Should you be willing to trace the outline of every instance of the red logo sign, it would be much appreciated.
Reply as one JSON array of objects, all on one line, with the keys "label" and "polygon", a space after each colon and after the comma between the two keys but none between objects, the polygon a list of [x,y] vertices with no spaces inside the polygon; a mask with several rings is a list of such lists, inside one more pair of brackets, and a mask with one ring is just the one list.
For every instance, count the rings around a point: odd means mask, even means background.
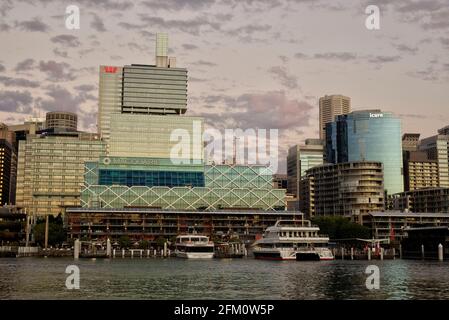
[{"label": "red logo sign", "polygon": [[105,66],[104,68],[104,72],[109,73],[116,73],[117,69],[117,67],[111,66]]}]

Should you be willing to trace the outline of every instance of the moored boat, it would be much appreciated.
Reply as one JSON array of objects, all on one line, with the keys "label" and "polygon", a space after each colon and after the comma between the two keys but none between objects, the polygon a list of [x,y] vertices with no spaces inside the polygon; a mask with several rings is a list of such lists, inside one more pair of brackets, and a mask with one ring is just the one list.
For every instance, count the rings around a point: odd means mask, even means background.
[{"label": "moored boat", "polygon": [[184,235],[179,235],[176,237],[175,248],[175,256],[180,258],[197,259],[209,259],[213,258],[214,254],[214,242],[210,241],[208,236],[195,234],[188,234]]},{"label": "moored boat", "polygon": [[313,226],[309,220],[300,219],[302,220],[278,220],[275,225],[267,228],[262,239],[258,240],[254,243],[253,253],[256,259],[277,260],[296,260],[300,261],[311,260],[333,260],[334,256],[328,247],[329,237],[319,234],[319,227]]}]

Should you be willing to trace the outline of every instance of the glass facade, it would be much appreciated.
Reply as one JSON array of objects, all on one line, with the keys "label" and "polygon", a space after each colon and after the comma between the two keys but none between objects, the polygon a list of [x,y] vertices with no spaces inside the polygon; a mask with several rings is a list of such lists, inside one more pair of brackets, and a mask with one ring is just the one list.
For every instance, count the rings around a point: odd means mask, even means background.
[{"label": "glass facade", "polygon": [[105,154],[106,147],[103,141],[96,139],[95,135],[89,134],[80,134],[73,136],[44,136],[28,135],[27,140],[19,141],[19,148],[16,201],[17,205],[26,207],[29,213],[41,215],[51,214],[56,215],[61,212],[61,206],[80,206],[80,195],[84,180],[85,172],[85,161],[91,161],[98,160],[100,156]]},{"label": "glass facade", "polygon": [[204,187],[204,174],[201,172],[181,172],[159,171],[126,170],[117,170],[103,169],[99,171],[99,185],[115,185],[138,186],[150,186],[148,187],[156,186],[179,187],[183,186],[200,187]]},{"label": "glass facade", "polygon": [[173,163],[181,164],[179,162],[192,163],[203,163],[204,149],[202,137],[203,131],[203,118],[199,117],[193,117],[169,115],[159,116],[161,115],[111,114],[111,127],[115,129],[111,131],[109,143],[109,155],[115,157],[139,157],[173,159]]},{"label": "glass facade", "polygon": [[346,115],[341,115],[337,117],[336,121],[327,125],[326,130],[326,157],[329,162],[335,163],[361,161],[378,161],[382,163],[384,168],[384,183],[385,189],[388,194],[398,193],[403,191],[403,173],[401,127],[401,120],[391,113],[378,110],[365,110],[363,111],[356,111]]},{"label": "glass facade", "polygon": [[123,67],[123,80],[122,113],[168,114],[182,114],[186,112],[187,106],[187,70],[183,68],[171,68],[159,67],[148,65],[131,65]]}]

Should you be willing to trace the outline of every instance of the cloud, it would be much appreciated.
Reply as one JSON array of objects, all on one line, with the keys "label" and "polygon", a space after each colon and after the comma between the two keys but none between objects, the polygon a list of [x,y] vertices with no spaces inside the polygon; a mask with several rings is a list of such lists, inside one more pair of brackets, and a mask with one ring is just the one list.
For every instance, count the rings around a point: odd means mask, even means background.
[{"label": "cloud", "polygon": [[91,22],[90,26],[95,30],[99,32],[103,32],[107,31],[101,18],[97,15],[93,13],[92,12],[93,19]]},{"label": "cloud", "polygon": [[64,58],[67,58],[68,56],[68,52],[66,51],[62,51],[57,48],[55,48],[54,50],[53,48],[53,53],[57,56]]},{"label": "cloud", "polygon": [[173,30],[173,29],[188,33],[195,35],[199,35],[201,29],[206,27],[210,28],[214,30],[220,30],[220,24],[215,22],[210,21],[207,17],[203,16],[193,18],[189,20],[170,19],[166,19],[156,16],[151,16],[144,14],[140,14],[140,19],[145,23],[147,27],[151,26],[153,28],[157,27],[163,29],[169,30]]},{"label": "cloud", "polygon": [[153,10],[163,9],[164,10],[173,11],[184,10],[182,9],[192,10],[196,11],[197,10],[203,9],[210,6],[215,3],[215,0],[155,0],[151,1],[143,1],[141,4]]},{"label": "cloud", "polygon": [[64,34],[65,35],[60,35],[53,37],[50,39],[53,43],[60,44],[65,47],[78,47],[80,46],[80,42],[78,39],[78,37],[72,35]]},{"label": "cloud", "polygon": [[314,55],[314,58],[318,59],[335,60],[346,61],[353,60],[357,58],[357,55],[352,53],[346,52],[330,52],[326,53],[319,53]]},{"label": "cloud", "polygon": [[0,72],[2,72],[6,71],[6,69],[4,65],[0,63]]},{"label": "cloud", "polygon": [[289,89],[295,89],[299,88],[298,81],[297,77],[294,76],[288,73],[285,67],[275,66],[269,69],[270,73],[275,76],[275,78],[279,80],[283,86]]},{"label": "cloud", "polygon": [[5,32],[9,31],[11,28],[8,24],[4,23],[0,23],[0,31]]},{"label": "cloud", "polygon": [[34,68],[34,66],[35,60],[30,58],[29,58],[22,61],[17,64],[14,70],[18,72],[25,71],[29,71],[29,70]]},{"label": "cloud", "polygon": [[408,53],[413,55],[417,53],[418,49],[417,47],[412,47],[402,44],[396,44],[398,45],[394,45],[397,50],[404,53]]},{"label": "cloud", "polygon": [[81,91],[86,92],[95,90],[97,88],[93,85],[88,85],[84,84],[84,85],[75,86],[74,88],[79,91]]},{"label": "cloud", "polygon": [[15,26],[21,30],[31,32],[48,32],[51,28],[46,24],[37,18],[32,19],[34,20],[21,21],[21,22],[15,21]]},{"label": "cloud", "polygon": [[289,99],[283,91],[270,92],[253,94],[244,94],[235,98],[224,95],[216,95],[209,97],[203,97],[202,99],[205,104],[212,103],[215,105],[224,105],[226,112],[219,114],[213,107],[210,112],[202,112],[200,115],[205,117],[206,122],[215,127],[220,126],[224,128],[237,128],[288,129],[292,129],[307,126],[310,118],[310,113],[313,107],[305,101],[299,101],[295,99]]},{"label": "cloud", "polygon": [[2,76],[0,76],[0,83],[7,87],[11,86],[18,87],[22,87],[35,88],[39,87],[39,82],[35,81],[31,81],[27,79],[21,78],[14,78]]},{"label": "cloud", "polygon": [[48,111],[66,111],[70,112],[79,113],[81,104],[85,102],[86,100],[84,93],[73,95],[65,88],[58,85],[52,85],[47,88],[46,94],[50,99],[46,99],[40,98],[36,99],[38,104],[43,110]]},{"label": "cloud", "polygon": [[19,113],[31,113],[32,109],[31,104],[32,106],[33,99],[29,91],[0,91],[0,110],[5,111]]},{"label": "cloud", "polygon": [[401,57],[397,55],[395,56],[375,56],[368,58],[368,61],[371,63],[377,63],[375,64],[382,63],[386,63],[399,61],[401,58]]},{"label": "cloud", "polygon": [[63,62],[59,63],[53,60],[46,61],[40,61],[39,66],[39,70],[47,74],[47,80],[54,82],[63,81],[68,81],[73,80],[77,77],[74,76],[74,71],[69,64]]},{"label": "cloud", "polygon": [[309,57],[305,54],[300,52],[299,52],[295,54],[294,53],[294,57],[300,59],[305,59]]},{"label": "cloud", "polygon": [[193,50],[199,48],[195,45],[191,44],[184,44],[182,45],[183,49],[188,50]]},{"label": "cloud", "polygon": [[210,66],[208,67],[216,66],[217,64],[210,62],[202,60],[198,60],[198,61],[192,63],[192,65],[205,66]]}]

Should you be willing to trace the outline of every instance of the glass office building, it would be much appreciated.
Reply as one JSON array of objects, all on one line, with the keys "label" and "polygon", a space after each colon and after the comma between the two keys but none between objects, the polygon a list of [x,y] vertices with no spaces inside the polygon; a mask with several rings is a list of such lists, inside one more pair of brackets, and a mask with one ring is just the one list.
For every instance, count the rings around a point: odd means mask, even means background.
[{"label": "glass office building", "polygon": [[21,140],[19,144],[16,201],[17,205],[26,207],[28,212],[39,215],[59,214],[64,206],[80,206],[80,195],[84,180],[84,161],[98,160],[100,156],[105,154],[105,143],[95,134],[76,132],[62,133],[46,133],[38,135],[28,135],[26,140]]},{"label": "glass office building", "polygon": [[170,159],[175,163],[191,163],[202,164],[204,156],[204,147],[202,138],[203,130],[203,118],[199,117],[194,117],[169,115],[125,114],[111,114],[110,121],[112,130],[110,134],[109,147],[109,155],[112,157],[137,157],[160,158]]},{"label": "glass office building", "polygon": [[[285,190],[273,188],[271,181],[272,173],[266,166],[202,165],[172,165],[169,159],[132,158],[120,157],[101,157],[99,161],[90,161],[85,163],[85,182],[80,200],[83,207],[119,208],[130,207],[150,207],[163,209],[198,210],[237,209],[246,210],[258,209],[263,210],[285,210]],[[110,177],[113,171],[115,176]]]},{"label": "glass office building", "polygon": [[336,121],[329,123],[326,127],[326,157],[328,162],[335,163],[362,161],[377,161],[383,163],[384,173],[384,186],[387,193],[392,194],[404,191],[403,182],[402,142],[401,137],[401,120],[389,112],[383,112],[380,110],[364,110],[362,111],[355,111],[346,115],[341,115],[337,117]]}]

